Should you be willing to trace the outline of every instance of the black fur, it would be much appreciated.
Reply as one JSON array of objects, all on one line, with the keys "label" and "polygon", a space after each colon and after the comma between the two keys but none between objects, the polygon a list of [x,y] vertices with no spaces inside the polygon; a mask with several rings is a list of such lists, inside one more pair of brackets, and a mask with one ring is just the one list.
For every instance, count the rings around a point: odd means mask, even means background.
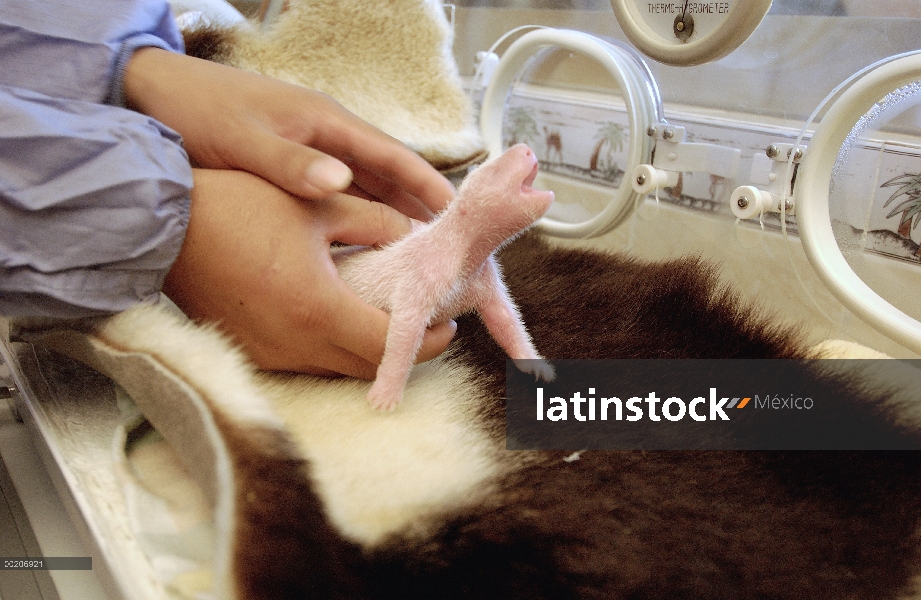
[{"label": "black fur", "polygon": [[[916,452],[671,452],[589,451],[573,462],[564,462],[564,452],[533,453],[534,463],[508,474],[497,493],[474,509],[447,516],[437,534],[425,540],[396,538],[369,553],[343,540],[317,518],[318,507],[308,485],[292,483],[290,474],[278,484],[288,489],[287,514],[270,516],[278,527],[301,512],[312,514],[296,532],[300,568],[274,570],[272,576],[296,581],[251,591],[255,597],[302,597],[307,590],[326,590],[329,596],[379,598],[588,598],[633,600],[890,599],[910,591],[919,558],[916,532],[921,514],[921,456]],[[541,352],[552,358],[796,358],[804,356],[803,344],[793,329],[780,327],[743,304],[719,282],[714,269],[694,259],[655,264],[591,252],[552,249],[535,236],[526,236],[506,249],[501,256],[508,283]],[[482,409],[481,420],[499,445],[504,445],[504,356],[475,318],[461,318],[452,357],[476,369],[492,400]],[[841,401],[859,404],[872,399],[846,383],[832,382],[850,395]]]},{"label": "black fur", "polygon": [[[915,453],[594,452],[587,452],[576,462],[564,463],[562,453],[550,453],[542,463],[515,474],[506,482],[502,501],[448,523],[437,542],[394,547],[389,564],[405,584],[399,597],[558,598],[607,598],[655,600],[689,600],[893,598],[906,590],[917,557],[915,537],[919,508],[917,477],[921,463]],[[401,574],[409,558],[411,570],[425,572],[426,578]]]},{"label": "black fur", "polygon": [[229,56],[234,44],[233,30],[216,26],[200,25],[182,31],[185,45],[185,53],[190,56],[216,62],[224,63]]}]

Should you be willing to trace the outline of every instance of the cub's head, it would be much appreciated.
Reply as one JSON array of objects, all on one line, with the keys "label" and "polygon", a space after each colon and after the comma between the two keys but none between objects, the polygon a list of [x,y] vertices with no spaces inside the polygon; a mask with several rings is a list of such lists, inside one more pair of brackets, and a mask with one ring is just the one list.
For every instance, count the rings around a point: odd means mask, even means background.
[{"label": "cub's head", "polygon": [[531,225],[547,211],[554,198],[553,192],[536,189],[532,186],[538,171],[538,161],[533,151],[526,144],[518,144],[508,149],[501,155],[485,163],[476,169],[464,180],[452,205],[452,209],[461,211],[468,217],[476,219],[481,226],[500,231],[506,236],[510,237]]}]

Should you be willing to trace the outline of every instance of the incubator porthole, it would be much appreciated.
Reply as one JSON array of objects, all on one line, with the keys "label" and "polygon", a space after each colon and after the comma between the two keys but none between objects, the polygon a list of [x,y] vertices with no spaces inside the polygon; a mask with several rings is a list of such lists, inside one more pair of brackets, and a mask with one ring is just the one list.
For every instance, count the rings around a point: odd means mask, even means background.
[{"label": "incubator porthole", "polygon": [[642,61],[630,50],[585,33],[563,30],[541,29],[522,36],[505,52],[484,96],[481,115],[481,129],[491,156],[496,156],[512,145],[523,142],[531,146],[539,158],[540,172],[535,186],[555,191],[555,202],[537,225],[543,232],[562,237],[588,237],[603,234],[624,221],[637,204],[637,197],[625,175],[649,159],[652,143],[645,130],[658,121],[657,90]]},{"label": "incubator porthole", "polygon": [[921,55],[913,54],[884,63],[855,80],[828,109],[810,142],[795,189],[798,225],[805,252],[815,270],[833,293],[858,316],[914,352],[921,352],[921,304],[913,293],[921,279],[921,145],[917,142],[921,127]]}]

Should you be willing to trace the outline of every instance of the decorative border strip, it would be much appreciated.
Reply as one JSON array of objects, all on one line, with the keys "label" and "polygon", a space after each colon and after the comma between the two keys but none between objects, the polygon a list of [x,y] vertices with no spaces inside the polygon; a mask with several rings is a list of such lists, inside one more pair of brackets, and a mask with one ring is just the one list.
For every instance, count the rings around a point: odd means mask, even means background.
[{"label": "decorative border strip", "polygon": [[[549,173],[616,189],[623,181],[630,134],[625,105],[617,100],[586,92],[571,94],[550,88],[519,84],[509,97],[504,124],[503,139],[507,145],[522,142],[529,144],[538,155],[541,169]],[[861,139],[842,155],[846,168],[836,169],[837,176],[832,185],[832,219],[840,246],[877,253],[893,258],[921,264],[921,160],[921,143],[882,141]],[[762,153],[769,144],[794,141],[799,132],[791,127],[760,124],[751,117],[745,120],[675,111],[666,115],[670,123],[686,127],[689,141],[740,148],[742,153],[739,173],[734,181],[705,173],[682,173],[677,186],[659,191],[658,200],[734,220],[728,200],[735,187],[749,183],[753,155]],[[780,216],[766,213],[761,223],[766,228],[780,230]],[[787,217],[787,232],[797,236],[795,217]]]}]

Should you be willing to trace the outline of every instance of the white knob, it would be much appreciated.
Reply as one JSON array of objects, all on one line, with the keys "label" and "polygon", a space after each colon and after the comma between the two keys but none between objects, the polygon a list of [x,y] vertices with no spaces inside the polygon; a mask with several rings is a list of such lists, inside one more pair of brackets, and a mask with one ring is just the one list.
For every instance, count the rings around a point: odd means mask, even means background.
[{"label": "white knob", "polygon": [[497,67],[498,67],[500,60],[499,56],[491,52],[479,51],[476,55],[476,62],[480,80],[479,84],[484,87],[488,86]]},{"label": "white knob", "polygon": [[735,189],[730,198],[730,206],[733,213],[740,219],[748,219],[753,218],[759,215],[763,212],[770,212],[770,207],[771,197],[769,193],[761,190],[753,186],[742,186]]},{"label": "white knob", "polygon": [[632,186],[635,192],[642,194],[648,194],[658,188],[673,187],[677,184],[677,179],[678,173],[674,172],[657,169],[649,164],[641,164],[634,169],[632,176]]}]

